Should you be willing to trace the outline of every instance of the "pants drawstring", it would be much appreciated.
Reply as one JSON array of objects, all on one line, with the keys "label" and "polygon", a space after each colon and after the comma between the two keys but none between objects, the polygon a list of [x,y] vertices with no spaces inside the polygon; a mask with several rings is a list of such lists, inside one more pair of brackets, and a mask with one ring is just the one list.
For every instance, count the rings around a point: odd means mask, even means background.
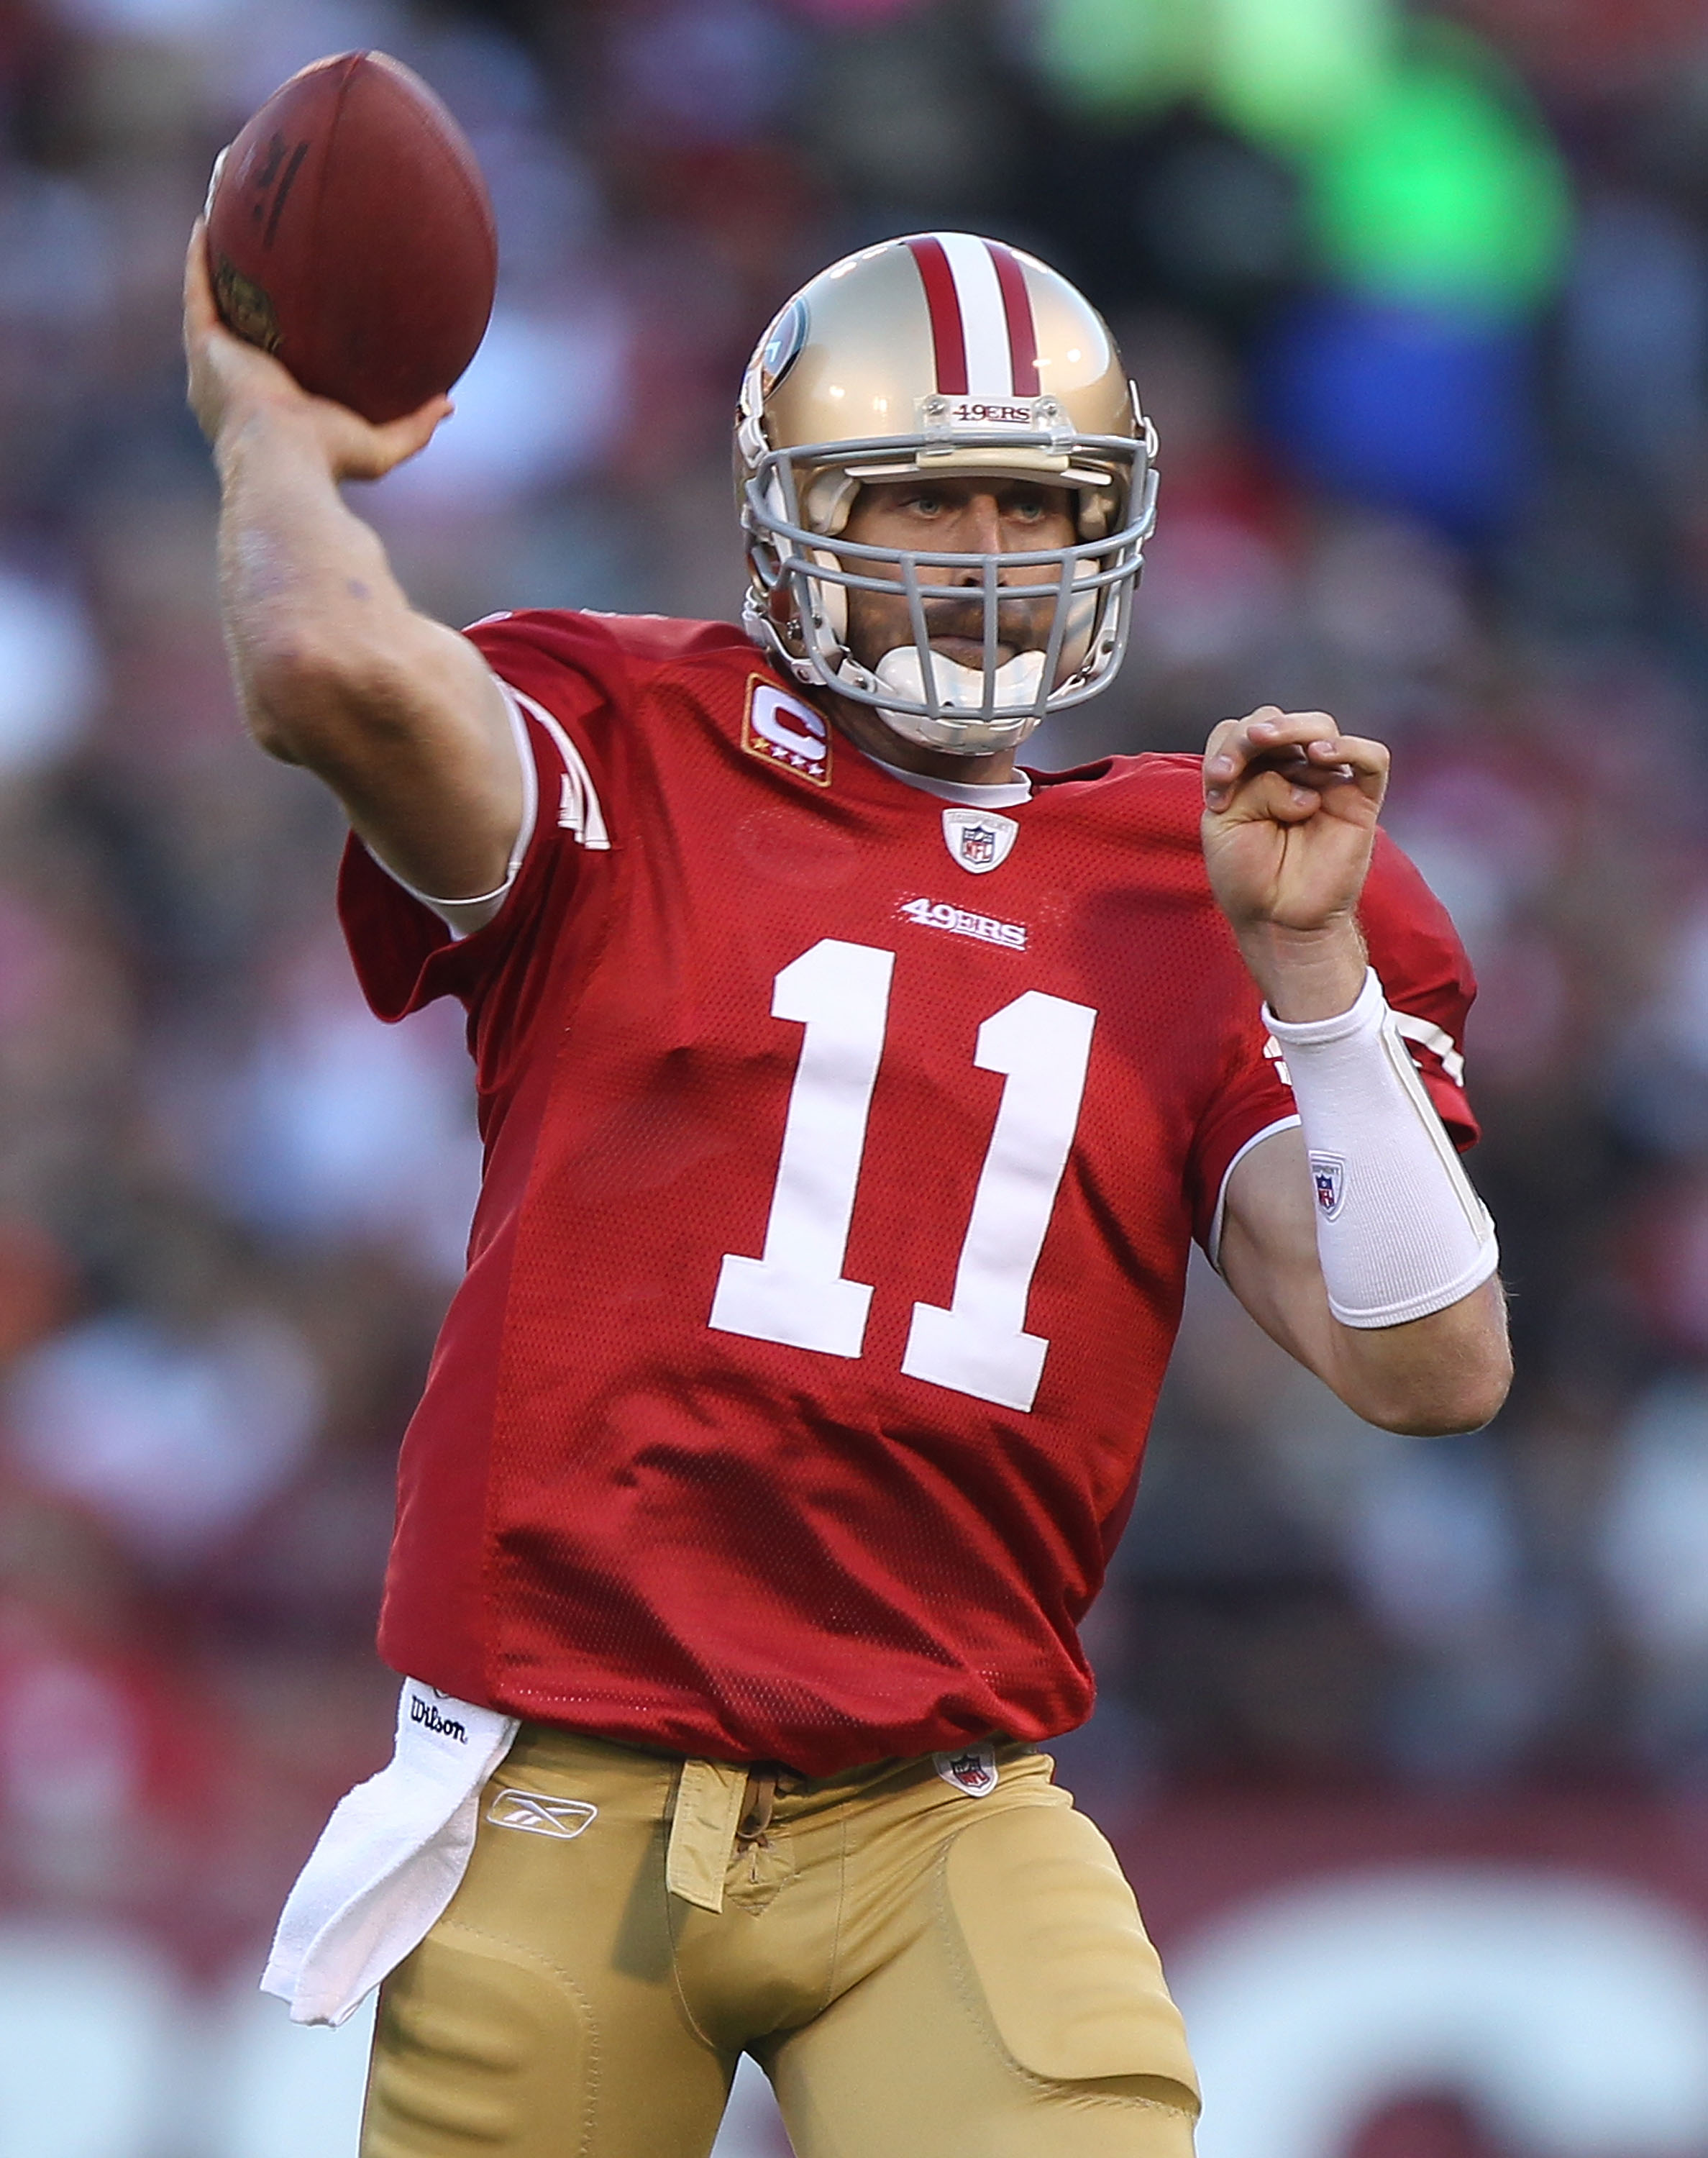
[{"label": "pants drawstring", "polygon": [[763,1839],[773,1818],[776,1799],[780,1791],[785,1795],[799,1787],[801,1779],[773,1763],[759,1763],[749,1768],[745,1804],[735,1839],[738,1847],[745,1847]]}]

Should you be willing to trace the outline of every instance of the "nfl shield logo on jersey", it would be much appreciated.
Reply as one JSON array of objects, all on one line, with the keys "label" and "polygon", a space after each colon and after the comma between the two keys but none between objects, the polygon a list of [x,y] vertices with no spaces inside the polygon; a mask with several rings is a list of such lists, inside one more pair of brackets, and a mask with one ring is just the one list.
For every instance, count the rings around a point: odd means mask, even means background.
[{"label": "nfl shield logo on jersey", "polygon": [[1324,1220],[1333,1221],[1340,1214],[1345,1199],[1346,1167],[1342,1159],[1313,1151],[1308,1156],[1317,1206]]},{"label": "nfl shield logo on jersey", "polygon": [[983,1797],[996,1788],[999,1780],[993,1742],[981,1742],[956,1753],[939,1752],[933,1755],[934,1766],[940,1778],[952,1787],[971,1796]]},{"label": "nfl shield logo on jersey", "polygon": [[957,807],[945,808],[942,813],[944,836],[950,855],[962,867],[974,874],[984,874],[999,866],[1012,849],[1019,829],[1016,821],[997,813]]}]

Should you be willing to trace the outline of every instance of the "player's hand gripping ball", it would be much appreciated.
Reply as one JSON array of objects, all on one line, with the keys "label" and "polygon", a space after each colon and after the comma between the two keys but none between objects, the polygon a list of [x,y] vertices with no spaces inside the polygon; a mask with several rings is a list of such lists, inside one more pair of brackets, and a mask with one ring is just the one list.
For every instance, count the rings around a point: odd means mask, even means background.
[{"label": "player's hand gripping ball", "polygon": [[374,424],[394,421],[450,389],[476,353],[490,317],[497,271],[496,236],[489,196],[472,148],[444,105],[411,71],[383,54],[359,51],[318,60],[292,76],[257,111],[215,164],[206,212],[209,268],[221,318],[237,334],[277,357],[304,390],[346,405]]}]

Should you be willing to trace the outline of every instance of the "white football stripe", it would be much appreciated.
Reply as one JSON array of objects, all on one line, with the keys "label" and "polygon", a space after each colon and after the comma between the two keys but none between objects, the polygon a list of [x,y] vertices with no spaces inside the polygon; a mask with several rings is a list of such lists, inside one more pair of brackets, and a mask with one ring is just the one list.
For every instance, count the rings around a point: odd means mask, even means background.
[{"label": "white football stripe", "polygon": [[1463,1085],[1465,1063],[1451,1035],[1434,1023],[1418,1016],[1396,1010],[1392,1014],[1400,1035],[1433,1051],[1440,1061],[1446,1076],[1455,1085]]},{"label": "white football stripe", "polygon": [[527,710],[549,734],[565,766],[559,821],[588,850],[610,850],[611,844],[601,803],[589,770],[577,747],[555,718],[532,697],[506,684],[517,702]]},{"label": "white football stripe", "polygon": [[1005,400],[1014,395],[1007,321],[995,266],[986,243],[980,237],[945,232],[938,235],[953,276],[962,317],[968,364],[969,397]]}]

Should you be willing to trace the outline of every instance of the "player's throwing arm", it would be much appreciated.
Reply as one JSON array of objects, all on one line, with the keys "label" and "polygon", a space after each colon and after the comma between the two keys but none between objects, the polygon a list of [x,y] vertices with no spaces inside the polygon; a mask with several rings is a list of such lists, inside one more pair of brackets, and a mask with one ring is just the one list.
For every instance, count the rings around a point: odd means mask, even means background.
[{"label": "player's throwing arm", "polygon": [[343,503],[340,482],[378,479],[422,447],[452,409],[448,397],[435,396],[404,418],[374,425],[347,407],[304,392],[279,361],[226,330],[216,312],[199,223],[186,259],[185,333],[191,405],[212,447],[222,486],[219,570],[229,650],[245,719],[258,745],[278,758],[307,766],[333,788],[359,835],[410,886],[454,898],[485,895],[502,883],[523,813],[523,781],[501,694],[474,648],[452,630],[415,612],[393,576],[377,535]]}]

